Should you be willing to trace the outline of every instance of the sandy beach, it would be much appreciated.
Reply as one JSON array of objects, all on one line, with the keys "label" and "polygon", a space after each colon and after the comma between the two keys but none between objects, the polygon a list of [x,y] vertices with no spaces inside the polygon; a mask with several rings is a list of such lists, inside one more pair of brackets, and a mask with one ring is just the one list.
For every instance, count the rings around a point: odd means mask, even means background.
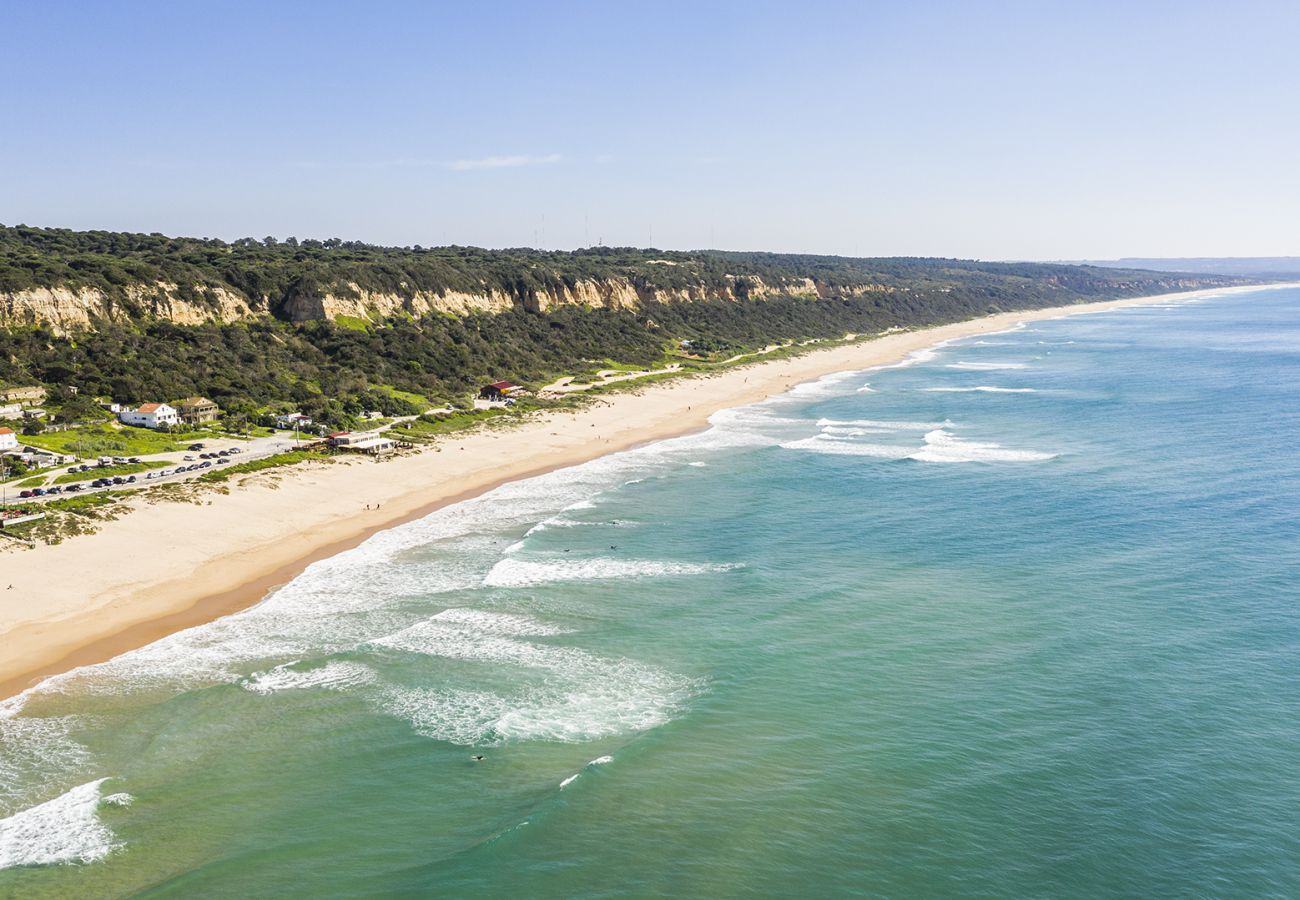
[{"label": "sandy beach", "polygon": [[146,506],[90,535],[33,550],[0,554],[0,697],[12,695],[45,676],[109,658],[170,633],[257,603],[274,586],[285,583],[312,562],[356,545],[373,533],[499,485],[703,427],[717,410],[752,403],[830,373],[888,364],[938,342],[1003,330],[1017,323],[1226,292],[1222,289],[1004,314],[816,351],[795,358],[756,362],[712,375],[651,384],[637,392],[608,396],[579,411],[548,414],[503,431],[490,429],[441,440],[434,449],[381,462],[356,457],[337,464],[311,464],[257,475],[226,493],[204,493],[200,504],[131,502]]}]

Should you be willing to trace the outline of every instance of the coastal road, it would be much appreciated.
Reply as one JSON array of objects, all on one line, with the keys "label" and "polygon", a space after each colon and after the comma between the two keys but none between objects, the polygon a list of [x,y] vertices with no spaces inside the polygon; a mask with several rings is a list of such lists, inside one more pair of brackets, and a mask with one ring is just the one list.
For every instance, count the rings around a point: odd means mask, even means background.
[{"label": "coastal road", "polygon": [[[203,451],[179,451],[138,457],[143,461],[166,463],[165,468],[136,473],[137,482],[91,489],[90,482],[99,477],[96,466],[83,473],[85,480],[62,485],[64,493],[28,498],[19,498],[20,490],[11,485],[8,489],[8,503],[36,504],[98,492],[139,490],[161,484],[177,483],[195,480],[202,475],[236,464],[261,459],[292,450],[295,444],[291,434],[277,434],[271,436],[247,440],[221,439],[205,440]],[[239,454],[217,459],[199,460],[200,454],[238,448]],[[208,468],[176,473],[176,467],[193,465],[201,462],[212,462]],[[72,483],[82,484],[81,490],[68,494],[67,487]],[[67,473],[67,467],[59,467],[52,475],[56,477]],[[151,472],[155,473],[153,478],[145,478]]]}]

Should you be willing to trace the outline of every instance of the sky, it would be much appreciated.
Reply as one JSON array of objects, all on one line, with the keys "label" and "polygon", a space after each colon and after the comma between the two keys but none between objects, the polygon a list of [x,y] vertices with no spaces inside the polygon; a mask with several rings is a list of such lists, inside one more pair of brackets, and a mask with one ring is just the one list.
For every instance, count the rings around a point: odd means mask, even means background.
[{"label": "sky", "polygon": [[79,2],[0,0],[0,223],[216,237],[332,237],[395,245],[575,248],[594,244],[997,259],[1053,259],[1300,254],[1300,3],[1288,2],[800,2],[513,3],[471,2]]}]

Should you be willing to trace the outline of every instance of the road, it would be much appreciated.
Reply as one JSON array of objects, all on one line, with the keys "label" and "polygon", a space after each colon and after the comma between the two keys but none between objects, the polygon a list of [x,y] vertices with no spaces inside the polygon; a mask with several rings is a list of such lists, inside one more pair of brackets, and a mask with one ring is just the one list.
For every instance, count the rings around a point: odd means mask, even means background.
[{"label": "road", "polygon": [[[205,439],[203,451],[181,451],[140,456],[142,461],[167,463],[165,469],[149,470],[153,472],[167,471],[167,475],[146,478],[149,472],[136,473],[137,481],[133,484],[112,485],[100,488],[91,488],[89,484],[99,476],[95,466],[82,473],[84,481],[63,483],[64,493],[30,498],[19,498],[20,490],[12,485],[7,486],[8,503],[38,504],[71,496],[81,496],[96,492],[137,490],[161,484],[178,483],[195,480],[200,476],[236,464],[264,458],[292,450],[295,444],[291,433],[278,433],[271,436],[246,440],[222,438]],[[199,453],[210,453],[238,448],[239,454],[224,458],[213,459],[211,467],[175,474],[175,467],[201,462]],[[52,479],[68,473],[68,466],[46,471]],[[66,487],[75,483],[82,484],[82,490],[69,494]]]}]

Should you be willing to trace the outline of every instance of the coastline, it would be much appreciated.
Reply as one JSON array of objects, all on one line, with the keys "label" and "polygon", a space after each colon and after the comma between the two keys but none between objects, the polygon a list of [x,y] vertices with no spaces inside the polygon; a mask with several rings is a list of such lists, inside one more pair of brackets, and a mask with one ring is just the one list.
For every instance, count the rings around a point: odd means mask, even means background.
[{"label": "coastline", "polygon": [[437,448],[383,462],[364,459],[261,473],[225,494],[204,495],[201,504],[132,502],[152,507],[107,524],[99,533],[3,556],[0,595],[0,698],[11,696],[47,676],[107,659],[180,630],[250,607],[314,562],[356,546],[375,533],[514,481],[707,427],[709,417],[719,410],[754,403],[824,375],[897,363],[911,353],[952,340],[1005,330],[1019,323],[1206,296],[1296,286],[1292,283],[1204,290],[1007,313],[916,331],[902,332],[777,360],[757,360],[711,375],[648,384],[639,392],[603,397],[582,410],[548,413],[506,430],[487,429],[442,439]]}]

